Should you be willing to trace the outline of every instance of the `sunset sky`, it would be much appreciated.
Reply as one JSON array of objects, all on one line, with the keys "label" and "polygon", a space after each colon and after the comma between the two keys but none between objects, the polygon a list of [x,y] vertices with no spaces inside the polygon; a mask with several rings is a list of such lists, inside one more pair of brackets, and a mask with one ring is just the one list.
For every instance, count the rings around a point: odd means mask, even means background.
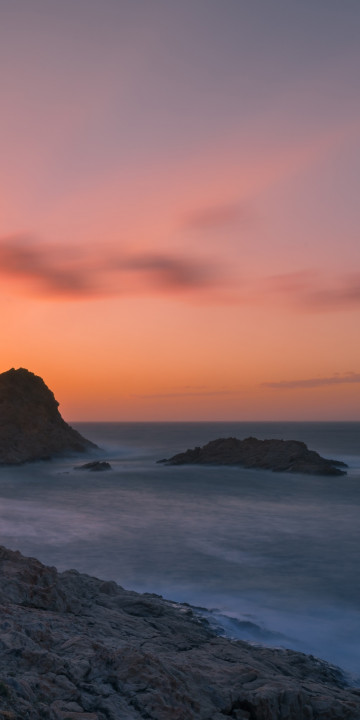
[{"label": "sunset sky", "polygon": [[43,377],[57,398],[66,420],[360,420],[360,92],[360,0],[25,0],[0,0],[0,224],[1,371],[23,366]]}]

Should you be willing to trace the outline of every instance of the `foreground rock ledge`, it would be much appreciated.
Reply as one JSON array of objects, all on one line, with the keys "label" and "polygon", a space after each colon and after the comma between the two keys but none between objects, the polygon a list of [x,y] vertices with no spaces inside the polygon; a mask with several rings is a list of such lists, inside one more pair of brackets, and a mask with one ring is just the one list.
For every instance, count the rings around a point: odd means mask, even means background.
[{"label": "foreground rock ledge", "polygon": [[87,440],[63,420],[58,409],[59,404],[51,391],[40,377],[23,368],[9,370],[0,375],[0,464],[19,464],[30,461],[47,459],[53,456],[69,453],[81,453],[96,448],[94,444]]},{"label": "foreground rock ledge", "polygon": [[154,595],[142,595],[124,590],[113,582],[105,582],[71,570],[63,573],[0,546],[0,719],[5,720],[136,720],[143,718],[154,720],[336,720],[360,720],[360,690],[348,688],[339,670],[310,656],[288,650],[273,650],[251,646],[246,643],[218,637],[194,615],[190,607],[178,606]]},{"label": "foreground rock ledge", "polygon": [[251,437],[241,440],[231,437],[229,438],[220,438],[210,442],[202,447],[197,447],[158,462],[171,465],[194,464],[238,465],[248,468],[268,469],[276,472],[284,471],[296,473],[323,475],[343,475],[347,473],[344,469],[347,465],[341,461],[326,459],[322,457],[316,452],[308,449],[304,442],[291,440],[287,441],[275,439],[261,440]]}]

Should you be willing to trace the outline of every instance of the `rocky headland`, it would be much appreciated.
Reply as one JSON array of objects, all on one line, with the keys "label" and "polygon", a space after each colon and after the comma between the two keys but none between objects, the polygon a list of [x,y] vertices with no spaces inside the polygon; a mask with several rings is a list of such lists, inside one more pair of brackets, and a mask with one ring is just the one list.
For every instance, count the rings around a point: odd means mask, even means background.
[{"label": "rocky headland", "polygon": [[190,607],[177,605],[157,596],[126,591],[113,582],[100,580],[71,570],[61,573],[54,568],[0,546],[0,720],[6,720],[218,720],[360,720],[360,689],[350,688],[339,670],[311,656],[283,649],[268,649],[216,636]]},{"label": "rocky headland", "polygon": [[59,404],[51,391],[40,377],[23,368],[7,370],[0,375],[0,464],[17,464],[36,460],[47,459],[53,456],[68,453],[80,453],[97,448],[94,444],[83,437],[63,420],[58,409]]},{"label": "rocky headland", "polygon": [[249,437],[243,440],[231,437],[215,439],[202,447],[196,447],[167,459],[157,461],[170,465],[195,464],[238,465],[247,468],[267,469],[278,472],[287,472],[320,475],[344,475],[346,464],[340,461],[323,458],[317,452],[308,449],[307,445],[303,442],[292,440],[286,441],[277,439],[259,440],[253,437]]}]

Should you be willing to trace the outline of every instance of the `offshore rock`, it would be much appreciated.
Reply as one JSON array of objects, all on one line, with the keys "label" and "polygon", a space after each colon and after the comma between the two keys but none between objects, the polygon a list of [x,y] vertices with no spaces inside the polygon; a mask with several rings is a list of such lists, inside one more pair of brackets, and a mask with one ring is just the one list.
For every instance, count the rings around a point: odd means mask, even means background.
[{"label": "offshore rock", "polygon": [[244,642],[218,637],[196,615],[189,606],[180,606],[153,595],[142,595],[124,590],[113,582],[99,580],[72,570],[63,573],[0,546],[0,719],[6,720],[142,720],[261,720],[360,720],[360,690],[348,686],[340,670],[311,656],[288,650],[253,647]]},{"label": "offshore rock", "polygon": [[110,463],[106,461],[92,461],[79,466],[75,466],[74,469],[77,470],[89,470],[95,472],[99,472],[106,471],[112,469]]},{"label": "offshore rock", "polygon": [[232,437],[228,438],[220,438],[210,442],[202,447],[197,447],[158,462],[171,465],[194,464],[238,465],[248,468],[267,469],[278,472],[284,471],[298,473],[320,475],[344,475],[346,464],[340,461],[322,458],[317,452],[308,449],[304,442],[291,440],[287,441],[275,439],[261,440],[251,437],[241,440]]},{"label": "offshore rock", "polygon": [[61,416],[58,409],[59,404],[52,393],[41,378],[23,368],[9,370],[0,375],[0,464],[18,464],[30,461],[45,459],[61,454],[87,451],[97,446],[87,440],[65,422]]}]

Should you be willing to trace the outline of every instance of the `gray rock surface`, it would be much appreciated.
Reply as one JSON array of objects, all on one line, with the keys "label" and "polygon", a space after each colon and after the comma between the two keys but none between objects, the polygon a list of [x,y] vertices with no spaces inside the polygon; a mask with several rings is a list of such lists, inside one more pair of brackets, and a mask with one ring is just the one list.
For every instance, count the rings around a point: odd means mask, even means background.
[{"label": "gray rock surface", "polygon": [[308,449],[305,443],[291,440],[287,441],[275,439],[261,440],[251,437],[242,440],[231,438],[220,438],[210,442],[202,447],[197,447],[158,462],[171,465],[194,464],[238,465],[248,468],[268,469],[274,471],[284,471],[296,473],[323,475],[344,475],[346,464],[340,461],[322,458],[317,452]]},{"label": "gray rock surface", "polygon": [[83,437],[63,420],[58,409],[59,404],[52,393],[41,378],[23,368],[9,370],[0,375],[0,464],[18,464],[29,461],[47,459],[52,456],[72,452],[83,452],[97,447]]},{"label": "gray rock surface", "polygon": [[339,670],[310,656],[287,650],[266,649],[218,637],[186,606],[179,606],[154,595],[142,595],[122,589],[114,583],[96,579],[72,570],[62,573],[0,546],[0,719],[5,720],[138,720],[259,720],[360,720],[360,690],[348,687]]}]

